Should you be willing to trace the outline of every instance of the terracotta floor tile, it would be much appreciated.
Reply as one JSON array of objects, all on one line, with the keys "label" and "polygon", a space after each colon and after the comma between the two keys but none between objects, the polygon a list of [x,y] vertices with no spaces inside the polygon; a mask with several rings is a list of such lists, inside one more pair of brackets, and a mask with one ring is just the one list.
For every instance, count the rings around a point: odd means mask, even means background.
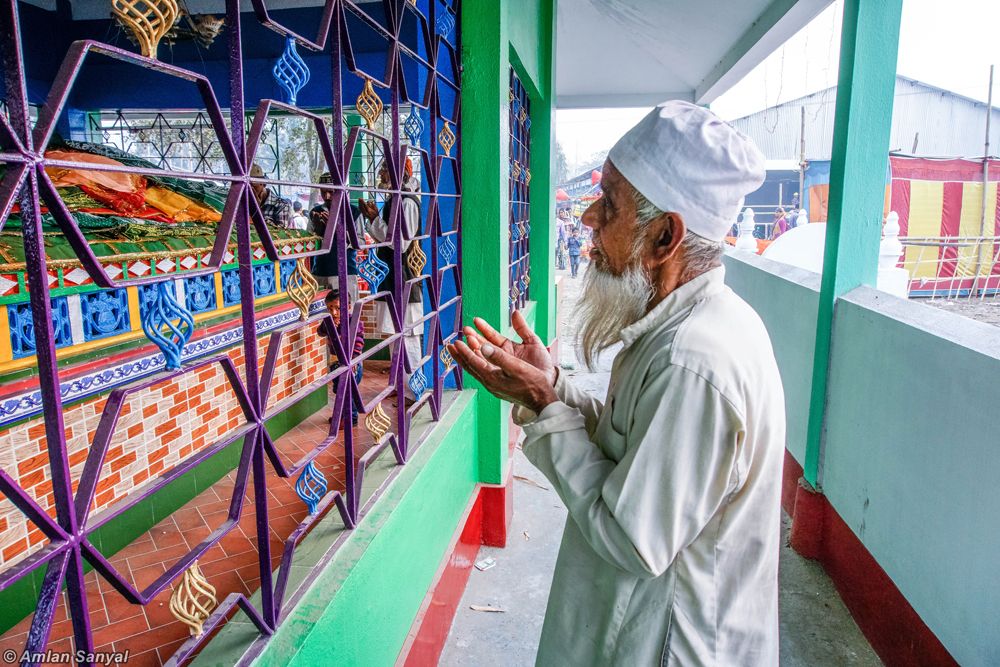
[{"label": "terracotta floor tile", "polygon": [[[188,629],[170,614],[169,603],[172,587],[167,588],[145,607],[130,604],[108,583],[92,572],[87,575],[88,599],[91,603],[96,644],[130,651],[129,667],[159,667],[188,636]],[[235,470],[109,559],[140,590],[152,583],[171,565],[225,522],[236,479]],[[242,514],[237,526],[200,557],[199,566],[216,590],[220,601],[233,591],[251,595],[260,587],[255,507],[252,475],[247,483]],[[267,466],[268,531],[272,568],[280,563],[286,538],[306,516],[306,507],[293,488],[298,476],[279,478],[268,461]],[[275,442],[286,466],[292,465],[328,437],[330,407],[320,411]],[[326,477],[329,490],[344,489],[344,456],[341,436],[316,457],[316,464]],[[64,600],[58,605],[50,646],[71,645],[72,626],[67,617]],[[363,393],[367,398],[373,396],[385,385],[386,379],[377,363],[366,371]],[[22,649],[30,617],[0,638],[0,648],[16,643],[15,650]],[[360,426],[354,429],[354,454],[357,459],[371,446],[371,436]],[[388,402],[383,406],[393,419],[394,415]]]}]

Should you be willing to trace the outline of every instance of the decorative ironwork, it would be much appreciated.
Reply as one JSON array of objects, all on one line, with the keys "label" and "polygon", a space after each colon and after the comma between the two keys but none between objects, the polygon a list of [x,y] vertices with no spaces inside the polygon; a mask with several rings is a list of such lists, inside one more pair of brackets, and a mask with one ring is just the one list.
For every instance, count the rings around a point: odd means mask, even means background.
[{"label": "decorative ironwork", "polygon": [[438,135],[438,139],[439,143],[445,152],[446,157],[450,157],[450,152],[456,142],[456,136],[450,127],[450,123],[446,120],[441,130]]},{"label": "decorative ironwork", "polygon": [[421,137],[425,127],[425,125],[419,114],[416,106],[412,106],[409,114],[403,125],[403,129],[409,139],[412,146],[419,146]]},{"label": "decorative ironwork", "polygon": [[321,501],[328,491],[328,484],[326,478],[316,465],[314,461],[310,460],[303,469],[295,485],[295,491],[307,506],[310,515],[315,514]]},{"label": "decorative ironwork", "polygon": [[173,27],[179,15],[179,8],[175,0],[111,0],[112,14],[130,30],[138,43],[143,55],[149,58],[156,58],[159,42]]},{"label": "decorative ironwork", "polygon": [[170,598],[169,609],[176,618],[189,627],[190,634],[195,637],[202,635],[204,623],[218,604],[216,596],[216,590],[204,576],[196,559],[184,574],[179,585],[175,587]]},{"label": "decorative ironwork", "polygon": [[446,10],[439,16],[436,26],[438,34],[448,40],[455,26],[455,20],[451,13]]},{"label": "decorative ironwork", "polygon": [[445,367],[445,372],[449,372],[455,363],[454,359],[447,348],[442,346],[441,351],[439,356],[442,363]]},{"label": "decorative ironwork", "polygon": [[509,152],[510,158],[509,199],[509,302],[511,312],[524,306],[529,296],[528,281],[523,280],[529,273],[530,211],[529,185],[531,177],[529,168],[530,162],[530,103],[527,92],[512,67],[510,71],[509,110]]},{"label": "decorative ironwork", "polygon": [[381,284],[388,275],[389,271],[389,265],[380,259],[374,247],[367,251],[365,259],[358,264],[358,273],[369,285],[372,292],[378,292]]},{"label": "decorative ironwork", "polygon": [[319,284],[309,270],[305,259],[299,259],[294,270],[288,278],[287,287],[288,296],[299,309],[302,321],[308,319],[310,306],[319,288]]},{"label": "decorative ironwork", "polygon": [[297,51],[295,38],[287,37],[284,51],[276,62],[272,71],[274,77],[284,92],[285,102],[292,105],[297,104],[297,96],[299,92],[310,80],[310,70]]},{"label": "decorative ironwork", "polygon": [[376,443],[381,442],[382,438],[388,433],[391,426],[391,422],[382,407],[381,401],[367,414],[364,420],[365,429],[369,432]]},{"label": "decorative ironwork", "polygon": [[408,385],[414,396],[418,398],[423,395],[427,388],[427,381],[422,369],[420,368],[415,368],[408,381]]},{"label": "decorative ironwork", "polygon": [[[347,234],[334,233],[333,248],[306,247],[283,259],[279,267],[268,227],[255,225],[247,212],[251,207],[249,170],[257,161],[278,188],[304,189],[303,180],[282,173],[281,131],[264,112],[249,133],[243,88],[246,42],[239,19],[227,21],[229,49],[215,53],[229,59],[221,68],[216,61],[203,69],[230,79],[223,106],[216,97],[218,80],[177,65],[166,65],[99,41],[81,23],[79,38],[66,53],[53,81],[37,81],[50,91],[38,114],[29,120],[19,117],[28,104],[21,48],[27,43],[17,19],[18,0],[0,0],[0,50],[9,69],[3,96],[11,111],[3,125],[18,149],[0,151],[0,166],[8,176],[5,193],[19,192],[25,252],[39,260],[46,257],[48,238],[40,235],[39,209],[59,213],[57,199],[45,177],[46,151],[60,121],[58,111],[66,108],[80,80],[75,76],[94,54],[112,60],[110,75],[89,81],[91,99],[134,100],[140,105],[148,100],[141,86],[127,86],[129,68],[144,67],[162,76],[194,84],[205,112],[95,111],[89,115],[87,132],[96,143],[109,143],[193,181],[204,182],[218,174],[234,188],[218,229],[218,250],[222,252],[221,295],[210,289],[205,259],[179,281],[172,277],[181,265],[174,260],[143,263],[142,280],[159,280],[137,286],[139,317],[146,334],[157,341],[165,355],[142,354],[124,361],[87,360],[92,367],[82,374],[73,365],[61,376],[55,349],[84,341],[86,327],[70,325],[69,312],[82,312],[83,296],[87,295],[90,336],[114,336],[122,321],[135,318],[134,305],[115,291],[111,270],[127,271],[143,261],[117,264],[98,258],[81,233],[79,215],[57,221],[78,241],[69,249],[82,260],[90,277],[102,290],[65,295],[62,273],[46,270],[45,261],[27,262],[23,287],[37,307],[8,306],[13,349],[37,355],[36,386],[21,400],[0,402],[0,419],[39,417],[47,459],[42,463],[48,479],[68,482],[51,484],[51,499],[41,511],[27,484],[12,474],[3,494],[26,515],[30,545],[50,539],[42,557],[23,558],[2,569],[5,586],[32,579],[42,581],[26,649],[43,653],[48,640],[71,640],[76,650],[92,654],[97,648],[88,621],[88,600],[95,591],[77,574],[84,558],[93,564],[95,575],[109,582],[97,592],[107,602],[124,599],[139,606],[149,605],[164,588],[174,586],[170,609],[181,616],[194,637],[172,652],[171,663],[187,664],[232,614],[227,613],[238,604],[265,644],[274,633],[298,592],[291,587],[286,598],[287,567],[274,572],[273,521],[268,521],[268,486],[275,482],[267,467],[286,480],[295,474],[266,432],[266,423],[296,401],[273,401],[268,381],[285,356],[270,352],[262,359],[258,335],[268,332],[275,341],[293,329],[306,329],[294,310],[257,311],[254,296],[275,293],[277,284],[290,280],[295,267],[284,264],[303,254],[334,253],[341,261],[349,250]],[[230,517],[147,586],[139,590],[94,544],[93,538],[121,509],[146,501],[172,479],[195,472],[208,458],[182,450],[142,485],[127,492],[123,503],[112,508],[99,491],[107,456],[130,399],[158,383],[174,381],[196,384],[204,367],[219,366],[237,406],[244,450],[236,471],[229,515],[238,514],[248,501],[256,504],[256,540],[261,584],[252,599],[242,592],[228,592],[218,610],[214,588],[207,582],[196,564],[218,554],[219,543],[237,524]],[[420,165],[432,165],[437,172],[421,174],[421,193],[436,203],[418,235],[441,253],[427,259],[432,278],[424,282],[430,298],[424,301],[425,349],[439,349],[459,331],[443,330],[444,312],[461,313],[462,258],[443,268],[438,261],[459,246],[461,196],[458,160],[448,165],[457,175],[451,183],[439,178],[441,157],[450,156],[461,128],[450,124],[459,117],[459,71],[449,76],[432,65],[427,77],[428,109],[416,113],[431,131]],[[382,158],[397,171],[406,152],[399,139],[403,132],[400,109],[412,114],[406,80],[394,61],[383,93],[385,104],[363,140],[369,143],[355,156],[355,143],[339,122],[329,128],[329,136],[319,131],[324,166],[339,175],[333,189],[347,211],[344,195],[350,188],[339,179],[354,182],[353,161],[357,156],[368,170]],[[382,296],[394,317],[395,331],[382,332],[392,345],[390,380],[382,395],[402,400],[407,387],[419,390],[433,421],[440,417],[445,380],[439,372],[429,379],[419,370],[407,383],[404,332],[410,330],[401,313],[409,309],[398,281],[407,245],[395,226],[390,237],[368,252],[374,286],[386,286]],[[399,11],[372,11],[373,3],[343,3],[327,0],[331,13],[348,11],[362,21],[339,19],[327,54],[337,62],[348,63],[344,71],[363,77],[349,39],[356,25],[375,27],[389,45],[390,58],[402,56],[410,62],[439,63],[440,40],[422,40],[412,48],[399,39]],[[345,530],[352,529],[364,514],[360,481],[369,459],[356,457],[354,432],[349,428],[324,439],[319,451],[335,442],[343,448],[343,477],[337,490],[327,493],[321,502],[336,501]],[[82,473],[69,469],[80,452],[63,417],[71,403],[96,397],[95,390],[104,392],[100,424],[90,435]],[[391,418],[378,404],[365,418],[366,426],[381,442],[389,441],[400,465],[406,462],[413,410],[393,409]],[[196,340],[188,340],[194,327],[192,312],[209,302],[213,297],[238,312],[239,326],[221,329]],[[432,34],[443,12],[451,15],[442,20],[454,24],[445,31],[458,46],[457,2],[444,9],[436,2],[427,4],[427,12],[409,12],[407,18],[422,23],[423,34]],[[304,45],[326,46],[326,25],[314,43],[268,18],[265,0],[251,0],[263,25]],[[337,67],[323,88],[332,91],[330,116],[338,119],[347,116]],[[291,563],[297,539],[316,519],[308,517],[286,535],[283,560]],[[337,404],[345,414],[360,407],[356,387],[338,393]],[[178,178],[177,174],[152,175],[148,170],[124,164],[113,171],[155,178]],[[53,613],[63,596],[73,631],[69,634]],[[227,2],[228,19],[239,18],[240,2]],[[198,428],[208,423],[203,415],[185,415]],[[30,174],[31,186],[20,188],[18,174]],[[140,0],[121,0],[120,6],[139,7]],[[390,265],[397,269],[395,281],[385,278]],[[461,387],[462,377],[451,364],[454,382]],[[239,344],[235,355],[218,353]],[[0,223],[7,223],[8,207],[3,207]],[[437,368],[442,360],[435,357],[428,362]],[[361,362],[353,359],[352,370],[360,370]],[[296,115],[295,109],[283,109],[282,114]],[[446,231],[446,215],[454,220]],[[141,420],[131,428],[148,426]],[[247,493],[252,482],[257,493]],[[103,512],[95,521],[93,510]]]},{"label": "decorative ironwork", "polygon": [[406,261],[414,276],[421,276],[427,261],[427,255],[422,251],[421,244],[417,241],[412,242],[410,250],[408,251]]},{"label": "decorative ironwork", "polygon": [[439,246],[439,252],[441,259],[443,259],[445,264],[451,264],[455,256],[457,249],[449,236],[443,238]]},{"label": "decorative ironwork", "polygon": [[382,114],[383,104],[379,96],[375,93],[371,78],[366,78],[364,86],[356,101],[356,109],[365,121],[369,130],[375,129],[375,124]]},{"label": "decorative ironwork", "polygon": [[146,314],[142,319],[142,328],[148,338],[160,348],[166,360],[166,366],[168,370],[180,369],[181,352],[194,331],[194,321],[191,313],[177,302],[173,281],[164,281],[155,286],[156,299],[148,308]]}]

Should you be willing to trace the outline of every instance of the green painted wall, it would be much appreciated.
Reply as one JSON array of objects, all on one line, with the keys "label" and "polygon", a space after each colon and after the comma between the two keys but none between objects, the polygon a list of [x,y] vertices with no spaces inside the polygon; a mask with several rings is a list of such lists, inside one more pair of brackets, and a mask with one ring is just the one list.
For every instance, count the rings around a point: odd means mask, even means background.
[{"label": "green painted wall", "polygon": [[996,482],[1000,418],[997,408],[997,380],[1000,376],[1000,329],[915,302],[905,301],[862,287],[839,299],[834,322],[825,447],[824,494],[933,632],[961,665],[1000,665],[1000,646],[995,629],[1000,613],[1000,580],[996,573],[1000,543],[997,519],[1000,514],[1000,487]]},{"label": "green painted wall", "polygon": [[465,390],[448,409],[432,433],[359,523],[302,599],[280,626],[256,664],[277,666],[296,665],[311,667],[318,665],[367,666],[392,665],[396,659],[474,491],[478,475],[475,454],[479,423],[475,392]]},{"label": "green painted wall", "polygon": [[[497,328],[509,333],[508,304],[508,172],[509,154],[508,91],[509,69],[513,64],[530,94],[532,116],[531,139],[531,232],[530,243],[531,299],[537,302],[534,325],[542,338],[551,343],[555,336],[553,197],[551,183],[553,79],[554,0],[498,0],[464,4],[462,13],[463,121],[461,131],[462,151],[463,215],[464,317],[467,324],[476,316],[484,318]],[[507,467],[507,447],[510,406],[482,391],[479,400],[482,439],[479,444],[479,481],[502,484]]]},{"label": "green painted wall", "polygon": [[756,310],[767,328],[778,364],[784,390],[786,411],[786,447],[801,465],[805,458],[816,329],[820,275],[741,252],[732,252],[724,258],[727,284]]}]

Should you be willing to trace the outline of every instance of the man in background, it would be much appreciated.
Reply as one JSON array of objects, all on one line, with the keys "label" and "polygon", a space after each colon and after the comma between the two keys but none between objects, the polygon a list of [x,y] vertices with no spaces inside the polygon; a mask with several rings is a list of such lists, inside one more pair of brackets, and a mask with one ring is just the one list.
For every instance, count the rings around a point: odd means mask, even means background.
[{"label": "man in background", "polygon": [[[342,287],[339,277],[339,269],[336,244],[332,244],[329,251],[314,258],[312,272],[321,285],[333,289],[346,289],[351,304],[358,299],[358,287],[356,251],[350,244],[349,234],[347,238],[348,243],[346,260],[347,268],[347,276]],[[321,193],[322,201],[310,211],[310,221],[311,231],[318,236],[323,237],[330,222],[331,213],[335,216],[337,212],[331,212],[330,207],[333,199],[333,190],[323,189]],[[361,214],[358,208],[350,204],[350,215],[360,239],[364,237],[364,232]],[[333,180],[330,172],[324,172],[319,179],[319,184],[331,184]]]},{"label": "man in background", "polygon": [[[286,228],[290,227],[292,222],[292,209],[289,201],[279,196],[266,185],[262,183],[253,182],[250,187],[259,205],[265,221],[268,224]],[[251,178],[265,178],[265,173],[259,164],[253,163],[250,173]]]}]

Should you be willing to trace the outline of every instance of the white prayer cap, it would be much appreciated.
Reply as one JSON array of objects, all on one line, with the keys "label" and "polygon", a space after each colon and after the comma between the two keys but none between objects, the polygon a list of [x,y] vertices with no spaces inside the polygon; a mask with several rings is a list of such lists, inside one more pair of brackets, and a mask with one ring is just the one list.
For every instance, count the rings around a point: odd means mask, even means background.
[{"label": "white prayer cap", "polygon": [[608,158],[622,175],[659,210],[677,212],[682,215],[689,231],[710,240],[721,241],[736,221],[744,196],[759,188],[765,177],[764,157],[750,139],[706,109],[684,101],[668,101],[657,106],[618,141],[609,153]]}]

